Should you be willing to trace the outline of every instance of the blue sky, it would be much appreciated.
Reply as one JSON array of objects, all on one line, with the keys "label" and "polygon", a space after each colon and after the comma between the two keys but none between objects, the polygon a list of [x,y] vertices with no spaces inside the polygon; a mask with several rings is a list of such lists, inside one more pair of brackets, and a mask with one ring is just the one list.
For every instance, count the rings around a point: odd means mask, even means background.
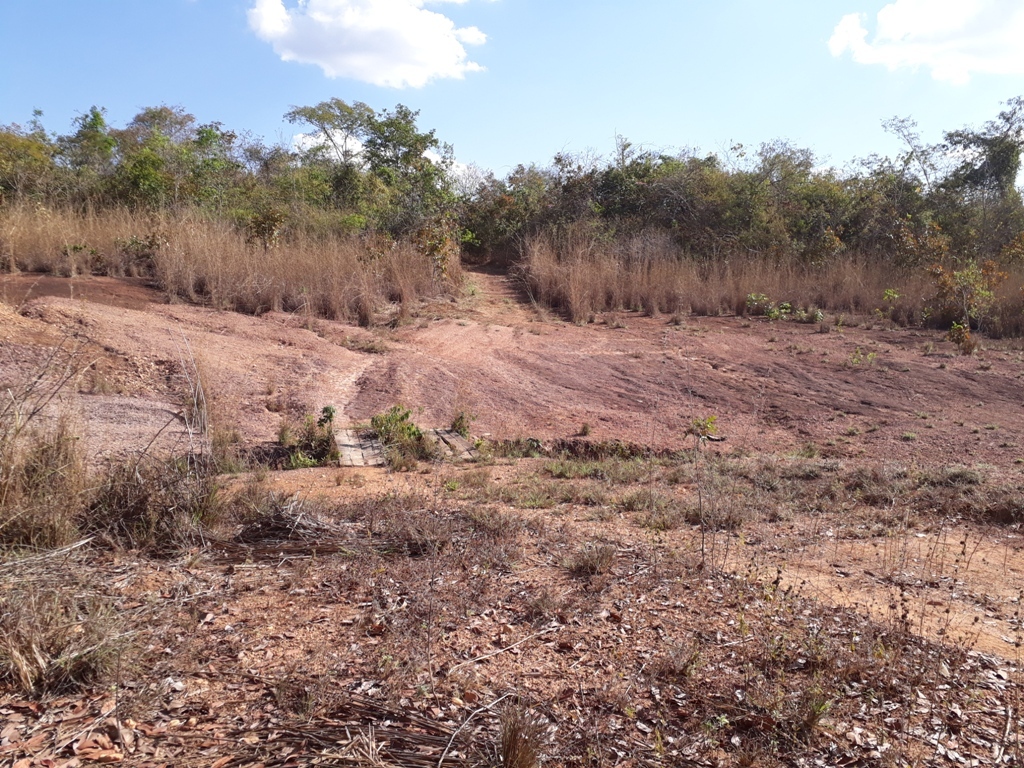
[{"label": "blue sky", "polygon": [[381,109],[403,103],[421,112],[419,124],[454,145],[457,158],[504,174],[518,162],[547,164],[558,151],[611,153],[617,133],[650,149],[722,152],[737,142],[751,147],[779,137],[815,151],[821,162],[838,165],[873,152],[894,153],[899,145],[880,128],[892,116],[913,116],[926,140],[939,141],[943,130],[979,124],[996,115],[1003,101],[1024,91],[1024,0],[803,0],[779,4],[755,0],[634,0],[628,3],[603,0],[123,0],[4,0],[0,4],[0,123],[27,122],[34,107],[43,110],[46,127],[65,133],[75,115],[95,104],[107,108],[109,121],[121,126],[145,105],[181,105],[201,122],[219,121],[232,130],[248,130],[272,142],[289,142],[297,129],[281,119],[286,110],[335,96]]}]

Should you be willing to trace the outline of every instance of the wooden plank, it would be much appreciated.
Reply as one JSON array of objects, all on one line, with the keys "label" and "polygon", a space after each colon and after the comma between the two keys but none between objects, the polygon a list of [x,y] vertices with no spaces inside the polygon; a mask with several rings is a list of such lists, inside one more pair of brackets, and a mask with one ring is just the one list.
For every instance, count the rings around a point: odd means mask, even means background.
[{"label": "wooden plank", "polygon": [[335,440],[339,455],[339,462],[341,466],[363,466],[363,453],[359,443],[359,439],[357,435],[354,431],[345,429],[339,429],[335,431]]},{"label": "wooden plank", "polygon": [[373,439],[361,442],[361,446],[364,464],[366,466],[381,466],[385,463],[383,447],[379,440]]},{"label": "wooden plank", "polygon": [[478,452],[470,442],[460,434],[452,430],[445,430],[439,429],[433,431],[437,436],[449,449],[452,455],[461,459],[468,459],[478,455]]}]

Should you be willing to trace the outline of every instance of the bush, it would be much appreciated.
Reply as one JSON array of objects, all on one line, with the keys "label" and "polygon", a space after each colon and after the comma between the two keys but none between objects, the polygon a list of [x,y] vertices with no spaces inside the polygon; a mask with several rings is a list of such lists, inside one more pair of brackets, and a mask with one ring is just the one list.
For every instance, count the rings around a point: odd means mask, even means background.
[{"label": "bush", "polygon": [[411,411],[397,405],[385,412],[371,417],[371,427],[386,449],[386,456],[388,463],[393,469],[404,470],[414,469],[418,460],[432,460],[437,454],[437,447],[411,419]]},{"label": "bush", "polygon": [[299,425],[288,422],[282,424],[279,434],[279,441],[289,452],[286,468],[291,469],[298,469],[322,466],[328,463],[337,461],[339,455],[335,440],[333,428],[335,413],[334,406],[324,406],[319,417],[307,414]]},{"label": "bush", "polygon": [[450,429],[464,438],[469,439],[471,424],[477,418],[473,415],[468,413],[464,410],[460,410],[453,419]]}]

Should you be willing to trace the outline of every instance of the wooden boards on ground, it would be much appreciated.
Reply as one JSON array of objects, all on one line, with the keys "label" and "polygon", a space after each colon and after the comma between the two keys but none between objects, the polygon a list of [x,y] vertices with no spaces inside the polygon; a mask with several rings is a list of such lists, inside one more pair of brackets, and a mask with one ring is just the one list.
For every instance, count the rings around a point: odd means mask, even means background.
[{"label": "wooden boards on ground", "polygon": [[[361,438],[357,431],[349,429],[337,429],[334,434],[339,454],[340,466],[361,467],[384,466],[385,462],[383,445],[376,438]],[[436,441],[442,457],[464,460],[476,457],[480,454],[471,442],[458,433],[451,430],[436,429],[425,432]]]},{"label": "wooden boards on ground", "polygon": [[437,439],[442,452],[457,459],[469,459],[479,455],[479,453],[473,444],[469,440],[453,430],[439,430],[430,430],[430,433]]},{"label": "wooden boards on ground", "polygon": [[339,429],[334,432],[339,455],[339,462],[341,466],[361,467],[368,466],[382,466],[384,462],[383,448],[377,439],[361,439],[356,431],[347,429]]}]

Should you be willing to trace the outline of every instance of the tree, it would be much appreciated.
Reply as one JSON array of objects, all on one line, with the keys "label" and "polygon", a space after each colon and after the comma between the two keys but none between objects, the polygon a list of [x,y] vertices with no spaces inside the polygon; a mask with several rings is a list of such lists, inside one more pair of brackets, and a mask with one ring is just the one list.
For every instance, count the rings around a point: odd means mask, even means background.
[{"label": "tree", "polygon": [[350,105],[337,97],[310,107],[295,107],[284,116],[289,122],[307,125],[314,129],[312,137],[315,142],[304,154],[304,162],[329,168],[335,204],[368,216],[397,236],[415,230],[423,221],[451,210],[454,204],[450,173],[453,160],[450,146],[441,144],[433,131],[421,132],[416,125],[418,113],[400,104],[392,111],[384,110],[378,113],[359,101]]},{"label": "tree", "polygon": [[1024,228],[1024,207],[1015,184],[1021,168],[1021,152],[1024,145],[1024,96],[1007,101],[1005,110],[979,130],[965,128],[945,133],[943,148],[948,155],[958,160],[951,171],[939,186],[934,201],[944,228],[953,239],[955,252],[966,258],[996,255]]},{"label": "tree", "polygon": [[53,160],[55,148],[44,132],[38,130],[26,131],[16,125],[0,126],[0,204],[7,198],[17,198],[44,195],[49,189],[54,177],[55,167]]}]

